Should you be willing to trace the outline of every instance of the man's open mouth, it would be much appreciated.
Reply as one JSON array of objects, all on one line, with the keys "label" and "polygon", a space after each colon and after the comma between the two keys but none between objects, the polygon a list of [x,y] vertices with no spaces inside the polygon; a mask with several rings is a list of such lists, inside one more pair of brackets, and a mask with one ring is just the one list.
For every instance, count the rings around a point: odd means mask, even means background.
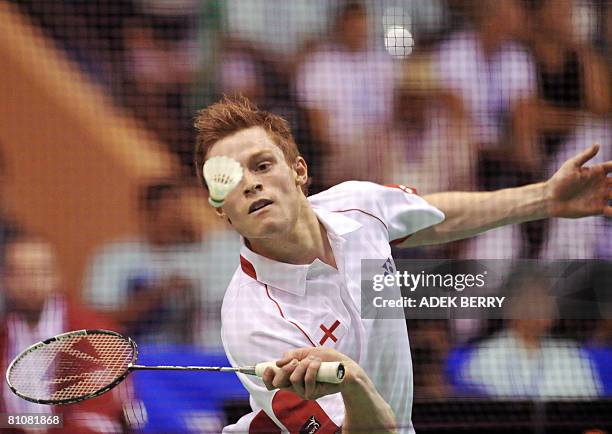
[{"label": "man's open mouth", "polygon": [[250,205],[248,213],[250,214],[263,208],[273,203],[271,200],[267,199],[261,199],[254,202]]}]

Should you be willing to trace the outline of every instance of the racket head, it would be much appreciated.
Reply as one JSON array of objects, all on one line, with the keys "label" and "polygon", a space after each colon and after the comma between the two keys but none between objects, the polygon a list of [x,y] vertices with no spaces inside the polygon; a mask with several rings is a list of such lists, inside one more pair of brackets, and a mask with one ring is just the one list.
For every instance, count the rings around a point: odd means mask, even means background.
[{"label": "racket head", "polygon": [[6,380],[11,390],[19,397],[38,404],[66,404],[78,402],[98,396],[110,390],[126,378],[132,365],[136,362],[138,354],[135,342],[131,339],[113,331],[98,329],[85,329],[61,334],[32,345],[19,354],[10,364],[6,373]]}]

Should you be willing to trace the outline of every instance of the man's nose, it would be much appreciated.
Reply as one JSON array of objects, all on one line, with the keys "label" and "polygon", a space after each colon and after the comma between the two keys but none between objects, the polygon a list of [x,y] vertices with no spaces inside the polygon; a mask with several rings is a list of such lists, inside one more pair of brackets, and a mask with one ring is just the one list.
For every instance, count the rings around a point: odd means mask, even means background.
[{"label": "man's nose", "polygon": [[244,194],[248,196],[263,189],[263,185],[258,181],[256,177],[252,175],[245,171],[243,182],[244,180]]}]

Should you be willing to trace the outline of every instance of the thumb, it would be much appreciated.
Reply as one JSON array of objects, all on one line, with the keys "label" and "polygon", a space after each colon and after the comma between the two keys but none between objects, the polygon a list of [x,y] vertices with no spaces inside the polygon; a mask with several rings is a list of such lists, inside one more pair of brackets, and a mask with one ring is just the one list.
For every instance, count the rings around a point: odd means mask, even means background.
[{"label": "thumb", "polygon": [[573,160],[575,167],[580,167],[592,158],[598,153],[599,149],[599,144],[593,144],[592,146],[586,149],[574,157]]}]

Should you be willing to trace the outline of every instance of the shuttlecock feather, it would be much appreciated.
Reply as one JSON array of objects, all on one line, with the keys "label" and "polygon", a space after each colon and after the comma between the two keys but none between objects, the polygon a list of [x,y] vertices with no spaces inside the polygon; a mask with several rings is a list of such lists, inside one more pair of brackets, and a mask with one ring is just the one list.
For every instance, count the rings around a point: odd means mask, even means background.
[{"label": "shuttlecock feather", "polygon": [[231,158],[223,156],[208,158],[203,167],[203,174],[209,190],[209,203],[216,208],[223,206],[224,201],[227,196],[239,183],[243,175],[243,169],[239,162]]}]

